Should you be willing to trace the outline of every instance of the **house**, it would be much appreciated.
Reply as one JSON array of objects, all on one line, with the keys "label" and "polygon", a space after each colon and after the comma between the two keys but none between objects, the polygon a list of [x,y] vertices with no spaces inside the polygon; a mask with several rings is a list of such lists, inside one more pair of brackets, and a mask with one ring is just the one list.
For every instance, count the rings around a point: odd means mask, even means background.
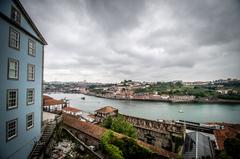
[{"label": "house", "polygon": [[78,116],[82,114],[81,110],[73,107],[66,107],[62,109],[62,112],[68,114],[75,116]]},{"label": "house", "polygon": [[0,99],[1,103],[0,112],[0,159],[11,158],[27,158],[31,151],[35,143],[39,138],[41,134],[42,108],[42,95],[44,47],[47,43],[28,14],[19,0],[1,0],[0,3],[0,73],[1,71],[0,82],[1,86],[0,93]]},{"label": "house", "polygon": [[66,102],[63,100],[57,100],[45,95],[43,97],[43,110],[49,112],[59,112],[63,109],[62,108],[66,106]]},{"label": "house", "polygon": [[62,109],[62,113],[72,115],[70,116],[74,116],[78,119],[85,122],[89,122],[91,123],[95,121],[95,116],[92,114],[90,114],[86,112],[82,111],[79,109],[72,107],[65,107]]},{"label": "house", "polygon": [[101,108],[95,111],[96,113],[96,121],[99,122],[103,122],[104,120],[105,119],[110,116],[117,116],[118,114],[118,109],[114,108],[110,106],[106,106],[106,107]]}]

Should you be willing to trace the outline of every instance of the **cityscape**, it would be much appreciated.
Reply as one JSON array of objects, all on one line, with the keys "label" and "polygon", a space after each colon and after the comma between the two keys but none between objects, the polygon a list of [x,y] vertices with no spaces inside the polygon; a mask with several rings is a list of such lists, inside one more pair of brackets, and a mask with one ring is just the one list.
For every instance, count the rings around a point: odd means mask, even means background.
[{"label": "cityscape", "polygon": [[82,0],[70,1],[62,0],[58,1],[18,0],[0,0],[0,97],[1,101],[0,114],[0,159],[240,159],[240,49],[240,4],[237,0],[227,1],[218,1],[206,0],[202,1],[128,0]]}]

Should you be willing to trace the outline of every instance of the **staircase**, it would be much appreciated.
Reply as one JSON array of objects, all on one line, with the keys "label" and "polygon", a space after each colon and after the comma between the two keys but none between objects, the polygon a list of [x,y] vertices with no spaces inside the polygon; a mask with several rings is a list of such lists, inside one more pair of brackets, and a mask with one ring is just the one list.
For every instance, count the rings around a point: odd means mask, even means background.
[{"label": "staircase", "polygon": [[56,128],[56,124],[55,122],[51,122],[47,124],[44,130],[40,139],[35,145],[33,149],[28,158],[29,159],[39,159],[42,153],[44,148],[48,142],[53,133],[55,126]]}]

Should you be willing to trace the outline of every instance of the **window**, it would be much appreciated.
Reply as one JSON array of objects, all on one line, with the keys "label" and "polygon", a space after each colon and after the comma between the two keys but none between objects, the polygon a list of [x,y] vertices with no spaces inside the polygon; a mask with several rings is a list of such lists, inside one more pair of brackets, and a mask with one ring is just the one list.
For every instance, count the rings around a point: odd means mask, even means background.
[{"label": "window", "polygon": [[8,78],[11,79],[18,79],[19,64],[18,60],[13,59],[9,59],[8,62]]},{"label": "window", "polygon": [[35,47],[36,49],[36,44],[33,40],[29,39],[28,44],[28,54],[34,56],[35,56],[35,49],[36,51]]},{"label": "window", "polygon": [[7,133],[6,131],[7,142],[8,141],[12,139],[17,136],[17,119],[13,119],[15,120],[8,121],[6,124],[6,129]]},{"label": "window", "polygon": [[9,35],[10,33],[9,38],[9,46],[11,47],[19,50],[20,48],[20,33],[14,29],[10,27]]},{"label": "window", "polygon": [[27,79],[31,81],[34,81],[35,79],[35,66],[31,64],[28,64],[28,75]]},{"label": "window", "polygon": [[27,89],[27,105],[35,104],[34,103],[34,98],[35,100],[34,95],[34,89]]},{"label": "window", "polygon": [[7,90],[7,107],[8,111],[9,109],[13,109],[18,107],[18,90],[14,89],[10,89],[12,90]]},{"label": "window", "polygon": [[26,129],[28,130],[32,128],[33,128],[34,124],[34,113],[30,113],[26,115]]},{"label": "window", "polygon": [[21,20],[21,14],[20,13],[16,8],[12,7],[11,14],[11,19],[15,21],[16,23],[20,24]]}]

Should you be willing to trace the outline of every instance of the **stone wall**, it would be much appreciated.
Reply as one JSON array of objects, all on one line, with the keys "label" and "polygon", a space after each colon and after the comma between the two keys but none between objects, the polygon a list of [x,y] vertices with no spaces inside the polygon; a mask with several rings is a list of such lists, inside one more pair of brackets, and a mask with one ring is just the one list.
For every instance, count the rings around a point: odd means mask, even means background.
[{"label": "stone wall", "polygon": [[172,151],[174,151],[175,148],[174,137],[179,137],[184,139],[185,135],[185,130],[184,126],[180,125],[176,123],[170,123],[162,122],[151,120],[135,117],[124,115],[123,116],[124,118],[134,126],[137,130],[138,135],[138,139],[158,147],[166,149]]}]

